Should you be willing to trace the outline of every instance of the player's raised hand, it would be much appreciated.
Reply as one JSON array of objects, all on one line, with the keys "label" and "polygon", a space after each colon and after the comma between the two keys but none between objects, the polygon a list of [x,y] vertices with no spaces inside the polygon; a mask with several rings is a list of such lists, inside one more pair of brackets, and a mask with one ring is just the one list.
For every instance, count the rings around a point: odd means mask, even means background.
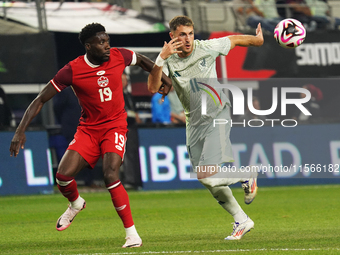
[{"label": "player's raised hand", "polygon": [[262,45],[264,41],[263,34],[261,26],[261,24],[259,23],[256,29],[256,36],[258,39],[259,44],[256,46],[260,46]]},{"label": "player's raised hand", "polygon": [[16,157],[18,155],[20,148],[23,149],[24,149],[25,141],[26,143],[26,138],[25,133],[15,133],[15,134],[11,142],[10,149],[10,156],[14,156],[13,155]]},{"label": "player's raised hand", "polygon": [[183,44],[182,42],[178,41],[177,42],[178,38],[174,38],[167,43],[168,42],[164,42],[164,44],[162,50],[160,54],[161,58],[165,60],[173,54],[178,53],[182,53],[182,51],[178,50],[177,49],[181,47]]}]

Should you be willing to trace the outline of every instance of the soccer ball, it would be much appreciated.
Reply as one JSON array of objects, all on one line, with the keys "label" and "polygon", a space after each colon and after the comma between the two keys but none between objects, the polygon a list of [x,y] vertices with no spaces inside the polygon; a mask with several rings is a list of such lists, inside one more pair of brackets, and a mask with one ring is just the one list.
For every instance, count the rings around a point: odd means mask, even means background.
[{"label": "soccer ball", "polygon": [[281,46],[285,48],[294,48],[302,44],[305,39],[306,35],[306,31],[304,27],[301,22],[295,19],[290,18],[282,20],[278,23],[274,31],[274,37],[279,44]]}]

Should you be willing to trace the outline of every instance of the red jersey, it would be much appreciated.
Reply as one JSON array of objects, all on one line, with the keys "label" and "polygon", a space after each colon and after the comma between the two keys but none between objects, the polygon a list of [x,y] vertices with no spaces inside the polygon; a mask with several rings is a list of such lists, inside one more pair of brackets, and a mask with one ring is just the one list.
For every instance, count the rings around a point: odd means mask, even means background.
[{"label": "red jersey", "polygon": [[91,126],[109,122],[114,122],[113,126],[120,126],[127,125],[126,119],[127,115],[124,108],[124,101],[122,83],[121,77],[125,67],[132,63],[134,52],[126,49],[111,48],[110,56],[109,60],[100,65],[94,65],[88,61],[86,55],[79,57],[65,65],[54,77],[51,82],[59,93],[68,86],[72,86],[82,108],[82,114],[80,120],[80,125]]}]

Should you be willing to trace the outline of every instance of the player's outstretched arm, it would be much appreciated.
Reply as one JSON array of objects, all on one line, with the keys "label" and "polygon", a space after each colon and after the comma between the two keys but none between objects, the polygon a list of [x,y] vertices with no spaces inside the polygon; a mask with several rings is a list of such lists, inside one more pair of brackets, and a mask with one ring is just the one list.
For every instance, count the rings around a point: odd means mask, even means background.
[{"label": "player's outstretched arm", "polygon": [[[157,90],[153,93],[157,92],[161,93],[163,95],[162,100],[163,100],[165,96],[169,93],[172,85],[171,79],[161,71],[160,74],[159,73],[161,83]],[[138,65],[144,70],[148,72],[152,72],[154,64],[154,62],[147,57],[141,54],[137,53],[136,52],[137,57],[137,61],[136,65]],[[162,89],[161,87],[162,85]]]},{"label": "player's outstretched arm", "polygon": [[264,41],[262,30],[260,23],[259,23],[256,30],[256,34],[255,36],[251,35],[234,35],[228,36],[231,42],[231,48],[229,49],[233,49],[236,46],[242,46],[246,47],[251,46],[256,46],[258,47],[263,45]]},{"label": "player's outstretched arm", "polygon": [[152,93],[156,93],[161,88],[162,84],[161,78],[162,76],[162,66],[159,66],[155,64],[153,68],[149,74],[148,79],[148,83],[147,81],[148,86],[148,90]]},{"label": "player's outstretched arm", "polygon": [[16,130],[16,131],[11,142],[10,149],[10,156],[17,156],[21,147],[22,150],[26,141],[26,139],[25,132],[28,126],[34,118],[41,110],[44,104],[54,96],[57,92],[57,91],[50,82],[49,82],[38,95],[31,103],[26,110],[22,119]]},{"label": "player's outstretched arm", "polygon": [[169,43],[165,42],[164,43],[162,50],[157,58],[152,70],[149,75],[148,80],[148,90],[153,93],[155,93],[161,89],[162,83],[161,78],[162,68],[165,60],[171,56],[171,55],[176,53],[180,53],[183,51],[176,50],[183,45],[183,43],[176,40],[179,39],[176,37],[169,41]]}]

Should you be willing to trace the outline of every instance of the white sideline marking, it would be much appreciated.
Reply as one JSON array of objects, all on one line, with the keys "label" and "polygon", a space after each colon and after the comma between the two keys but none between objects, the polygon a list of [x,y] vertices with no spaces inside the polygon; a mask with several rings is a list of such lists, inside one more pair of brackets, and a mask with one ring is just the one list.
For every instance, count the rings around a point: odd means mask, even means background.
[{"label": "white sideline marking", "polygon": [[[134,252],[130,252],[108,253],[95,253],[91,254],[91,255],[124,255],[145,254],[177,254],[186,253],[201,254],[199,253],[205,254],[210,253],[239,252],[243,252],[264,251],[315,251],[323,251],[321,250],[328,251],[340,251],[340,248],[295,248],[297,249],[291,248],[281,248],[273,249],[275,248],[270,249],[265,248],[261,249],[245,249],[223,250],[209,250],[193,251],[187,250],[189,251],[156,251]],[[86,253],[87,254],[76,254],[79,255],[90,255],[90,254]]]}]

